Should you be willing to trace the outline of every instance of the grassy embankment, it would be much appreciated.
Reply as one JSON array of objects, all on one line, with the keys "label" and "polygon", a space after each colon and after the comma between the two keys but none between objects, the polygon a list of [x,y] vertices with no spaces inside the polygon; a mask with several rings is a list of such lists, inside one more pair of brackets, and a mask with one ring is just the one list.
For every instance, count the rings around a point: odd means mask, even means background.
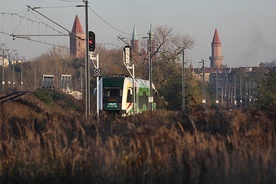
[{"label": "grassy embankment", "polygon": [[[173,112],[161,110],[139,114],[134,117],[104,117],[98,125],[94,119],[88,122],[79,114],[73,110],[62,111],[53,105],[46,105],[32,96],[31,100],[22,100],[18,102],[9,102],[1,106],[0,131],[0,183],[132,183],[242,183],[273,183],[276,179],[276,125],[274,119],[259,111],[207,112],[199,112],[184,116],[181,112]],[[17,114],[19,108],[25,116]],[[63,103],[59,103],[66,109]]]}]

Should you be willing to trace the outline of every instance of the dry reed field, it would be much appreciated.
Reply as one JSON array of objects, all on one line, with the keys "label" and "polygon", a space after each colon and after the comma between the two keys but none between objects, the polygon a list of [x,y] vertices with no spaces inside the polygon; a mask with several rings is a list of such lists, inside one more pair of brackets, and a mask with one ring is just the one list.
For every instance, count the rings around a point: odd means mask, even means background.
[{"label": "dry reed field", "polygon": [[23,101],[11,102],[1,105],[0,131],[0,183],[49,183],[53,184],[64,183],[274,183],[276,179],[276,126],[275,117],[268,117],[265,113],[258,111],[220,111],[195,112],[188,115],[181,112],[175,112],[160,110],[138,114],[133,117],[103,116],[98,124],[93,117],[88,121],[79,113],[52,111],[40,102],[33,101],[27,103]]}]

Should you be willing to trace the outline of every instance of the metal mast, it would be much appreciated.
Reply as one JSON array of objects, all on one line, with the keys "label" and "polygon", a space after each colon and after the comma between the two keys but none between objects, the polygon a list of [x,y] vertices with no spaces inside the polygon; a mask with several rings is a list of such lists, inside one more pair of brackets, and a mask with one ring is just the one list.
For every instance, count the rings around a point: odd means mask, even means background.
[{"label": "metal mast", "polygon": [[184,113],[185,109],[185,64],[184,53],[184,49],[181,51],[183,52],[182,55],[183,59],[182,57],[182,63],[183,61],[182,66],[182,110]]},{"label": "metal mast", "polygon": [[151,40],[152,32],[152,28],[150,25],[150,30],[148,34],[149,34],[149,75],[150,91],[150,95],[148,100],[149,102],[149,110],[152,111],[153,94],[152,91],[152,56],[151,52],[152,48]]},{"label": "metal mast", "polygon": [[90,72],[89,57],[89,53],[88,34],[88,0],[84,0],[85,6],[85,33],[86,37],[85,42],[86,47],[85,54],[85,87],[86,93],[85,91],[86,97],[86,117],[89,117],[90,115]]}]

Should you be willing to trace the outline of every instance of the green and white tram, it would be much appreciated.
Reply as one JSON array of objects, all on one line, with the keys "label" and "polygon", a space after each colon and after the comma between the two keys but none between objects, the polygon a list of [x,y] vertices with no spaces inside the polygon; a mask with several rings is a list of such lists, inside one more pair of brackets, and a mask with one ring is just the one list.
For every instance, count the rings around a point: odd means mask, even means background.
[{"label": "green and white tram", "polygon": [[[121,76],[114,76],[112,77],[102,77],[99,82],[99,110],[104,111],[118,113],[123,115],[127,115],[144,111],[148,110],[150,91],[150,85],[149,81],[140,79],[134,79],[129,77]],[[153,99],[152,109],[156,109],[156,104]],[[156,90],[153,84],[152,89],[156,95]],[[135,103],[132,102],[135,100]],[[135,88],[132,87],[135,86]]]}]

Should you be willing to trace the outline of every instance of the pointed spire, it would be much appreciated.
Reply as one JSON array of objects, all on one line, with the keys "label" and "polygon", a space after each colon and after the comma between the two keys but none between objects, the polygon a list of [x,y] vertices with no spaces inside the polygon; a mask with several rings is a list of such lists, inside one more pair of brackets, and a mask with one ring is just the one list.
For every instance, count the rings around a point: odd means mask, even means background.
[{"label": "pointed spire", "polygon": [[221,44],[220,39],[218,34],[217,27],[215,30],[213,39],[212,44]]},{"label": "pointed spire", "polygon": [[75,17],[75,20],[72,28],[72,32],[75,33],[83,33],[82,27],[78,16],[77,14]]},{"label": "pointed spire", "polygon": [[137,40],[137,37],[135,24],[134,24],[132,38],[132,40]]},{"label": "pointed spire", "polygon": [[150,26],[150,31],[149,31],[151,35],[151,37],[153,37],[152,24]]}]

